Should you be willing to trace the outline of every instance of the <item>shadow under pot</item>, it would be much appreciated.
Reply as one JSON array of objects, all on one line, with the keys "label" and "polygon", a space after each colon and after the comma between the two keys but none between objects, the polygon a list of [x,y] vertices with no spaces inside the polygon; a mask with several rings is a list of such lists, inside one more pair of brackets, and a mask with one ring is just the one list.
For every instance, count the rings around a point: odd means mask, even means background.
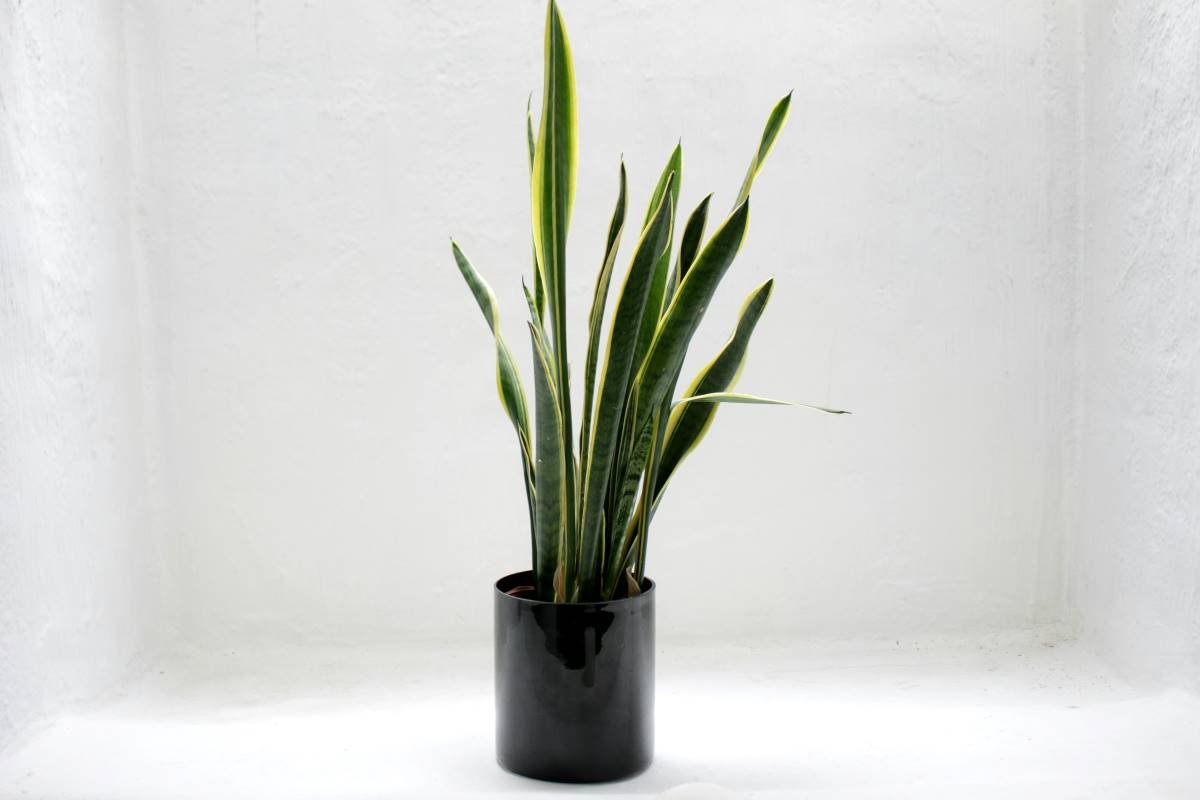
[{"label": "shadow under pot", "polygon": [[649,767],[653,754],[654,670],[654,582],[645,578],[639,595],[598,602],[556,604],[532,599],[533,573],[524,570],[498,580],[494,590],[496,722],[497,762],[510,772],[542,780],[579,783],[617,780],[635,775]]}]

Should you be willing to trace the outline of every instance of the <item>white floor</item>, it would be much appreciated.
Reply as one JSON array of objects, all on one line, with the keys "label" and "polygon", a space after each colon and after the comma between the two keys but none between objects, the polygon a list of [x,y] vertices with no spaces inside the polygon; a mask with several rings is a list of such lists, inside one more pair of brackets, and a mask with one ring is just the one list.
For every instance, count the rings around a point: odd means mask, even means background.
[{"label": "white floor", "polygon": [[559,796],[709,798],[1200,798],[1200,697],[1177,691],[1147,691],[1120,682],[1079,647],[1023,634],[972,641],[808,646],[771,645],[718,647],[666,642],[660,647],[656,762],[648,772],[629,782],[589,787],[563,787],[530,781],[503,772],[493,763],[490,648],[430,644],[409,648],[263,650],[181,655],[109,699],[46,723],[0,757],[0,797],[65,800],[215,798],[555,797]]}]

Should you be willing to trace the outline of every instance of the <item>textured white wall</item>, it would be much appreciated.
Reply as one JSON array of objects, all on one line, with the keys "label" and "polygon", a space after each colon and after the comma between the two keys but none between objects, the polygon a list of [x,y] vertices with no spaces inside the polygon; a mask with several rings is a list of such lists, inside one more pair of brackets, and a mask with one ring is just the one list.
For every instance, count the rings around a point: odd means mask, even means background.
[{"label": "textured white wall", "polygon": [[152,451],[142,358],[144,301],[132,236],[131,163],[121,4],[24,4],[0,1],[0,747],[33,717],[108,686],[132,662],[157,628],[158,602],[148,467]]},{"label": "textured white wall", "polygon": [[[5,2],[0,5],[0,744],[35,715],[110,685],[147,645],[176,625],[203,642],[253,634],[302,640],[487,633],[489,581],[528,558],[512,438],[494,398],[487,334],[449,259],[447,234],[455,234],[501,294],[510,340],[522,346],[518,278],[529,262],[522,105],[540,85],[541,0],[510,4],[139,2],[67,6]],[[706,445],[683,469],[657,519],[650,571],[662,582],[663,631],[834,634],[908,633],[1022,625],[1058,617],[1065,555],[1071,611],[1107,655],[1143,676],[1194,684],[1200,649],[1198,292],[1200,12],[1190,3],[756,3],[734,14],[726,3],[564,3],[579,67],[583,160],[571,253],[575,318],[582,319],[615,186],[616,156],[626,154],[637,213],[669,147],[683,136],[687,204],[713,189],[727,207],[771,101],[795,87],[793,118],[755,192],[751,237],[696,343],[697,363],[721,343],[743,292],[770,273],[780,278],[742,385],[750,390],[849,406],[857,416],[838,420],[781,409],[726,409]]]},{"label": "textured white wall", "polygon": [[1083,255],[1081,423],[1077,490],[1078,518],[1072,544],[1071,600],[1084,626],[1109,656],[1136,673],[1166,681],[1200,685],[1200,369],[1200,49],[1200,5],[1180,2],[1105,2],[1086,5],[1085,201]]},{"label": "textured white wall", "polygon": [[[851,634],[1014,626],[1053,617],[1059,608],[1062,483],[1071,418],[1075,237],[1077,32],[1073,6],[1042,2],[809,3],[564,3],[580,80],[582,164],[570,257],[575,318],[581,325],[624,152],[637,216],[667,151],[683,136],[686,205],[715,189],[718,208],[730,203],[772,101],[794,87],[793,118],[757,187],[749,241],[695,345],[698,364],[721,343],[745,291],[771,273],[780,279],[741,385],[755,391],[851,407],[857,416],[836,419],[782,409],[727,409],[664,501],[652,540],[649,571],[661,581],[664,631]],[[166,487],[185,632],[205,640],[247,634],[343,639],[398,634],[486,634],[490,580],[528,561],[523,499],[511,435],[494,397],[489,337],[450,259],[447,236],[454,234],[501,294],[510,339],[524,351],[518,278],[530,260],[523,111],[528,92],[539,89],[543,3],[271,2],[139,3],[139,66],[147,105],[148,251],[160,267],[154,295],[169,326],[163,339]]]}]

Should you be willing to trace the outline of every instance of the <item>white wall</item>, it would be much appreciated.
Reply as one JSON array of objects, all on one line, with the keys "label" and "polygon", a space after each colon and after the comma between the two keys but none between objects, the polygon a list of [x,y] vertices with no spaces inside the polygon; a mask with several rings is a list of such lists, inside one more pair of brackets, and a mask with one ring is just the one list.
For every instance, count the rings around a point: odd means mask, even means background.
[{"label": "white wall", "polygon": [[157,629],[158,597],[148,478],[152,449],[142,356],[145,311],[134,243],[127,85],[122,48],[124,22],[120,4],[24,4],[0,1],[0,747],[35,716],[104,688],[125,671]]},{"label": "white wall", "polygon": [[1071,604],[1086,631],[1108,655],[1136,675],[1200,686],[1200,666],[1200,360],[1200,120],[1200,6],[1182,0],[1178,2],[1103,2],[1086,5],[1085,203],[1083,249],[1081,426],[1077,490],[1078,516],[1072,547]]},{"label": "white wall", "polygon": [[[510,435],[494,396],[487,334],[449,259],[447,235],[455,234],[502,295],[510,339],[523,350],[518,276],[529,262],[522,104],[540,85],[541,0],[510,5],[240,2],[66,6],[0,4],[0,609],[0,745],[33,716],[112,683],[145,647],[178,626],[202,643],[250,635],[302,640],[486,634],[489,581],[528,558],[524,514]],[[1188,3],[1111,2],[1096,3],[890,4],[762,2],[743,14],[715,1],[687,6],[565,3],[579,71],[583,160],[571,253],[575,318],[582,320],[623,151],[631,172],[636,215],[668,149],[683,136],[687,204],[713,189],[727,206],[771,101],[795,87],[793,118],[755,192],[751,237],[696,343],[696,364],[720,345],[743,293],[770,273],[780,279],[742,384],[746,389],[851,407],[857,415],[839,420],[780,409],[728,409],[664,501],[652,542],[651,571],[662,583],[663,630],[677,636],[749,626],[751,634],[905,634],[1017,626],[1060,618],[1065,574],[1070,614],[1105,653],[1137,675],[1193,683],[1200,658],[1197,311],[1199,12]]]},{"label": "white wall", "polygon": [[[750,390],[850,407],[856,416],[836,419],[782,409],[728,409],[664,501],[652,540],[649,571],[662,582],[663,630],[682,635],[736,628],[752,633],[891,634],[1016,626],[1054,618],[1060,609],[1062,489],[1071,419],[1075,255],[1077,29],[1072,3],[761,2],[744,9],[716,2],[564,4],[578,65],[582,161],[571,253],[571,300],[580,328],[613,197],[619,153],[628,160],[636,216],[668,150],[683,136],[686,204],[715,189],[719,208],[730,203],[771,102],[794,87],[793,118],[756,189],[750,239],[696,343],[697,364],[720,346],[743,294],[770,273],[780,279],[741,385]],[[542,3],[239,2],[136,4],[139,70],[147,78],[148,248],[160,270],[154,296],[169,325],[162,346],[166,468],[175,579],[186,634],[207,641],[245,634],[331,640],[408,634],[487,635],[489,582],[528,560],[525,513],[512,437],[494,396],[489,337],[449,257],[448,236],[453,233],[502,295],[509,337],[524,350],[518,277],[530,260],[523,104],[540,85]]]}]

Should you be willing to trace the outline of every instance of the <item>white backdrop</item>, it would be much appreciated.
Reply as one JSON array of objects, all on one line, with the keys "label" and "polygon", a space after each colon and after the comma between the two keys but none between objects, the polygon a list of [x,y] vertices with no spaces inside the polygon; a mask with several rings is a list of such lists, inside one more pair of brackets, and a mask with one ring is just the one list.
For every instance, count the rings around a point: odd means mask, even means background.
[{"label": "white backdrop", "polygon": [[[1061,493],[1072,386],[1070,322],[1074,272],[1074,31],[1069,13],[1037,1],[966,8],[955,4],[721,3],[657,4],[565,4],[579,79],[581,170],[570,252],[571,303],[581,327],[615,190],[619,154],[628,162],[635,216],[675,140],[684,140],[684,205],[714,190],[719,209],[730,204],[772,102],[794,87],[793,116],[756,188],[749,239],[693,347],[700,364],[721,344],[744,294],[769,274],[779,279],[741,385],[748,390],[851,408],[856,416],[835,419],[787,409],[724,409],[706,445],[685,465],[656,518],[648,571],[662,583],[662,629],[670,634],[889,634],[1017,626],[1057,616],[1060,590]],[[207,639],[246,635],[348,640],[405,634],[486,635],[490,581],[528,562],[526,520],[512,436],[495,399],[489,336],[448,254],[452,233],[501,294],[510,339],[524,351],[519,276],[530,260],[523,111],[530,90],[540,90],[542,2],[513,3],[141,3],[131,39],[150,181],[143,203],[160,325],[153,342],[162,372],[166,501],[173,587],[185,634]]]},{"label": "white backdrop", "polygon": [[0,2],[0,748],[33,718],[67,701],[88,696],[122,676],[163,628],[160,571],[164,558],[152,519],[157,505],[152,463],[158,451],[147,411],[157,383],[146,368],[149,345],[143,313],[151,307],[138,260],[132,176],[135,172],[123,45],[123,18],[116,3],[78,5],[67,13],[42,5],[35,9]]},{"label": "white backdrop", "polygon": [[1086,145],[1087,186],[1083,245],[1087,270],[1081,314],[1081,439],[1079,467],[1072,494],[1078,498],[1078,522],[1072,526],[1072,607],[1092,640],[1123,668],[1164,681],[1200,686],[1200,485],[1196,480],[1200,441],[1200,253],[1200,161],[1195,143],[1200,139],[1200,8],[1191,2],[1167,3],[1156,9],[1134,2],[1106,2],[1087,6],[1088,35]]},{"label": "white backdrop", "polygon": [[[58,6],[9,2],[0,7],[0,746],[33,717],[109,685],[143,654],[180,637],[210,646],[252,636],[302,642],[487,636],[490,581],[527,561],[525,515],[511,436],[494,396],[488,335],[449,257],[448,235],[456,235],[501,294],[510,340],[521,344],[519,277],[529,260],[523,108],[540,84],[541,3],[126,2]],[[1196,482],[1196,253],[1197,9],[1187,2],[785,3],[592,4],[566,1],[580,81],[582,164],[570,257],[575,318],[581,322],[624,152],[637,214],[668,150],[683,137],[687,204],[713,189],[727,207],[772,101],[794,87],[793,117],[756,188],[750,238],[697,340],[695,365],[721,344],[744,292],[771,273],[779,280],[741,385],[760,392],[851,407],[856,416],[834,419],[788,409],[728,409],[674,484],[656,523],[649,565],[661,584],[661,635],[866,636],[998,629],[1066,619],[1128,670],[1193,685],[1200,652]]]}]

